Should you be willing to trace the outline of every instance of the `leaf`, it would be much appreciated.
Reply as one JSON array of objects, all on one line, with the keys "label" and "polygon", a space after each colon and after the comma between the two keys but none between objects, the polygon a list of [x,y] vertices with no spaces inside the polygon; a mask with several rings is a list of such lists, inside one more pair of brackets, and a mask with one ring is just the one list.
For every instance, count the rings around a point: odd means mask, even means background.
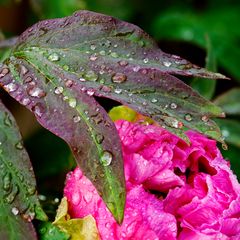
[{"label": "leaf", "polygon": [[66,197],[63,197],[59,206],[55,220],[53,224],[57,226],[65,232],[70,235],[71,239],[72,240],[99,240],[100,238],[98,232],[98,231],[95,220],[91,215],[89,215],[83,218],[74,219],[70,219],[70,217],[68,214],[68,203]]},{"label": "leaf", "polygon": [[[213,96],[215,91],[216,85],[216,81],[209,79],[194,78],[192,82],[191,83],[191,87],[193,87],[199,94],[203,96],[207,99],[211,99]],[[217,70],[216,63],[216,59],[213,48],[212,47],[211,41],[207,34],[206,38],[207,44],[207,50],[206,65],[206,69],[213,71],[215,71]]]},{"label": "leaf", "polygon": [[1,30],[0,32],[0,63],[4,61],[4,60],[8,58],[11,52],[11,47],[16,44],[16,42],[17,38],[15,37],[5,40],[4,39],[3,35],[1,34]]},{"label": "leaf", "polygon": [[56,226],[49,222],[43,222],[38,226],[39,238],[41,240],[66,240],[70,239],[70,237],[67,233],[63,232]]},{"label": "leaf", "polygon": [[240,121],[229,119],[216,119],[216,121],[220,128],[222,132],[222,134],[225,139],[227,143],[229,143],[238,147],[240,147]]},{"label": "leaf", "polygon": [[234,88],[230,90],[217,97],[214,101],[215,104],[221,107],[226,114],[233,115],[240,115],[240,88]]},{"label": "leaf", "polygon": [[112,108],[109,112],[109,114],[110,118],[114,121],[118,120],[122,119],[120,120],[125,120],[131,122],[135,120],[137,115],[137,113],[133,110],[132,109],[125,106],[119,106]]},{"label": "leaf", "polygon": [[171,40],[169,39],[186,41],[197,44],[199,46],[206,49],[207,47],[205,39],[205,35],[207,34],[212,44],[218,63],[233,75],[237,81],[240,79],[239,65],[240,51],[237,44],[240,36],[240,31],[237,23],[240,21],[239,6],[226,5],[219,7],[215,6],[204,11],[200,11],[194,12],[194,10],[183,9],[183,8],[176,10],[171,8],[167,10],[155,19],[152,29],[155,34],[155,37],[159,39],[164,39]]},{"label": "leaf", "polygon": [[80,11],[70,17],[43,21],[36,24],[21,35],[11,55],[0,68],[0,82],[9,94],[32,111],[42,125],[67,142],[70,146],[79,165],[87,177],[91,180],[118,222],[122,222],[125,199],[125,191],[123,165],[120,141],[115,127],[105,111],[96,101],[93,96],[112,98],[152,118],[174,133],[187,140],[183,126],[198,130],[222,142],[219,129],[213,121],[207,118],[222,116],[221,109],[202,98],[188,86],[169,74],[175,74],[213,78],[226,78],[222,75],[210,72],[176,56],[163,53],[149,36],[136,26],[104,15],[86,11]]},{"label": "leaf", "polygon": [[0,101],[0,143],[1,147],[0,152],[0,167],[1,171],[0,184],[1,188],[0,193],[0,239],[36,239],[36,235],[33,227],[31,221],[34,217],[40,220],[46,220],[47,218],[40,205],[36,192],[36,184],[33,171],[26,151],[23,146],[20,134],[13,117],[8,110],[7,110]]}]

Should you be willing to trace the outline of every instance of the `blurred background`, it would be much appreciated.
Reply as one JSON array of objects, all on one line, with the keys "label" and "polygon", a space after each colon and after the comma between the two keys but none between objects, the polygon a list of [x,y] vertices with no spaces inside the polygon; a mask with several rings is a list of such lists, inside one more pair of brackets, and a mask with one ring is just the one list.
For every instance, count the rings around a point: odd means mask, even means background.
[{"label": "blurred background", "polygon": [[[67,16],[80,9],[85,9],[110,15],[135,24],[142,28],[156,40],[163,51],[181,56],[200,66],[222,73],[231,78],[231,81],[225,80],[191,79],[180,78],[196,89],[202,95],[222,107],[226,114],[226,119],[217,119],[218,123],[229,147],[227,151],[222,149],[222,153],[231,163],[232,168],[240,180],[240,57],[240,0],[204,0],[200,1],[194,0],[170,0],[166,1],[160,0],[55,0],[0,0],[0,40],[21,34],[25,29],[40,20],[50,18],[55,18]],[[68,147],[62,140],[40,127],[30,112],[22,107],[8,96],[1,90],[1,98],[14,115],[18,123],[24,138],[25,145],[32,161],[37,178],[39,192],[42,196],[42,200],[48,208],[56,205],[61,197],[66,172],[74,167],[74,162]],[[0,62],[4,56],[4,52],[8,49],[0,49]],[[49,213],[53,209],[46,209]],[[50,200],[54,204],[48,204]],[[108,102],[107,108],[111,107]]]}]

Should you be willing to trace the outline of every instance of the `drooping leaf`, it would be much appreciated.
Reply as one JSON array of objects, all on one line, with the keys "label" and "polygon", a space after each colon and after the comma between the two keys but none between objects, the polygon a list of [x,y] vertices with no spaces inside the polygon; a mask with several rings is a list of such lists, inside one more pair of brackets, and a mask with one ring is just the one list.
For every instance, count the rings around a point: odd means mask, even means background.
[{"label": "drooping leaf", "polygon": [[[216,81],[214,81],[210,79],[194,78],[192,82],[191,83],[191,87],[193,87],[199,94],[203,96],[207,99],[211,99],[213,96],[215,91],[216,85]],[[207,47],[206,68],[207,69],[212,71],[216,71],[217,70],[216,63],[216,59],[213,47],[211,41],[208,36],[206,37]]]},{"label": "drooping leaf", "polygon": [[221,107],[226,113],[226,114],[235,115],[240,115],[240,88],[234,88],[217,97],[214,102],[215,102],[215,104]]},{"label": "drooping leaf", "polygon": [[65,232],[61,231],[58,227],[49,222],[43,222],[38,226],[39,240],[66,240],[70,239],[70,235],[69,235]]},{"label": "drooping leaf", "polygon": [[210,72],[176,56],[167,54],[161,51],[153,40],[139,28],[131,24],[107,16],[86,11],[80,11],[70,17],[39,22],[27,30],[19,37],[17,45],[13,50],[10,58],[5,60],[4,65],[0,66],[0,82],[8,93],[32,111],[43,126],[65,140],[70,146],[79,165],[87,177],[91,179],[112,213],[118,222],[122,222],[125,198],[124,176],[120,141],[114,125],[104,110],[96,101],[93,96],[112,98],[152,118],[174,133],[186,139],[183,126],[198,130],[222,142],[219,129],[213,121],[208,118],[222,116],[221,109],[202,98],[188,86],[169,74],[175,74],[213,78],[226,78],[222,75]]},{"label": "drooping leaf", "polygon": [[68,203],[66,197],[65,197],[63,198],[62,198],[61,202],[58,208],[57,214],[55,220],[53,224],[57,226],[63,231],[70,235],[71,239],[72,240],[99,240],[100,238],[98,232],[98,231],[95,220],[91,215],[89,215],[83,218],[70,219],[70,217],[68,213]]},{"label": "drooping leaf", "polygon": [[46,220],[46,216],[41,207],[36,192],[36,183],[30,161],[26,152],[22,144],[22,140],[17,127],[15,121],[9,111],[5,108],[0,101],[0,165],[1,172],[0,181],[0,239],[36,239],[35,231],[30,221],[35,217],[41,220]]}]

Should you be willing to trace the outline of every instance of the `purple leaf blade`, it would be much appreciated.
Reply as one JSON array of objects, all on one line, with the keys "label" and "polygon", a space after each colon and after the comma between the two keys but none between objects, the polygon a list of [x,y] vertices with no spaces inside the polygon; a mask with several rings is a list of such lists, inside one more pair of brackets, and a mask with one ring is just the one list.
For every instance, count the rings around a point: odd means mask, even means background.
[{"label": "purple leaf blade", "polygon": [[0,101],[0,141],[1,145],[0,156],[0,164],[1,174],[0,183],[1,187],[0,194],[0,239],[37,239],[35,231],[31,221],[34,217],[41,220],[48,220],[40,205],[37,195],[35,178],[29,158],[23,146],[20,134],[14,119],[10,113]]}]

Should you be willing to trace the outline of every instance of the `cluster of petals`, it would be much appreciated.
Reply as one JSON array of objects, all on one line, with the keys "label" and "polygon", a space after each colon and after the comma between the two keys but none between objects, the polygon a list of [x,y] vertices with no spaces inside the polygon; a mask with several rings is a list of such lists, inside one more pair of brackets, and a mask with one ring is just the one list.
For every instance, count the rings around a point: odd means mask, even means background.
[{"label": "cluster of petals", "polygon": [[69,203],[69,212],[72,217],[80,218],[90,214],[95,218],[101,239],[106,240],[110,239],[115,240],[169,240],[173,239],[186,240],[211,240],[240,239],[240,185],[231,170],[228,162],[222,156],[216,145],[216,141],[211,140],[200,134],[192,131],[186,133],[190,141],[189,145],[182,140],[159,126],[145,125],[120,120],[115,123],[121,140],[122,145],[127,192],[124,220],[122,225],[118,225],[107,208],[91,182],[84,176],[79,168],[68,174],[64,191]]}]

